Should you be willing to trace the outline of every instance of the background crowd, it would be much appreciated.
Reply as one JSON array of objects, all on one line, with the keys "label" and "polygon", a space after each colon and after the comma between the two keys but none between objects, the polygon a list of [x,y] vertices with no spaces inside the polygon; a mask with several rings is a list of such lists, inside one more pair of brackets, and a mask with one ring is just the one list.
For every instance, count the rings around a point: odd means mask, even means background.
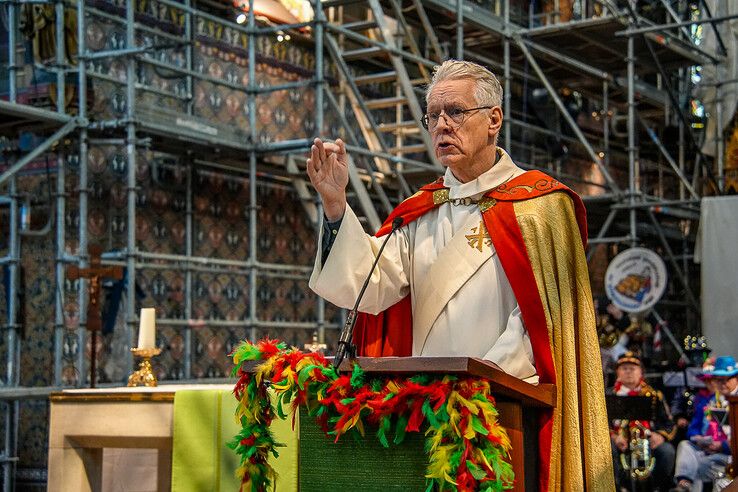
[{"label": "background crowd", "polygon": [[611,442],[617,487],[621,490],[643,490],[684,492],[722,489],[730,481],[726,477],[731,460],[727,396],[738,394],[738,364],[733,356],[720,354],[710,357],[712,351],[703,339],[688,337],[676,371],[648,371],[644,361],[659,361],[661,331],[666,328],[655,318],[636,319],[618,309],[605,298],[595,299],[602,358],[602,364],[607,390]]}]

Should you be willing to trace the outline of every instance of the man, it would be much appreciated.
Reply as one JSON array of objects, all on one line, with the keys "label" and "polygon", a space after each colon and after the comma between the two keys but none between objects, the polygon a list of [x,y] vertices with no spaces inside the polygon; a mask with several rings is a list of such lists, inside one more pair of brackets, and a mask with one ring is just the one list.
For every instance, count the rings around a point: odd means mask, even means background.
[{"label": "man", "polygon": [[[391,236],[358,309],[379,316],[357,323],[356,341],[361,355],[373,356],[469,356],[485,358],[509,373],[525,380],[557,384],[557,408],[542,417],[539,436],[540,490],[613,490],[610,452],[601,443],[607,441],[606,412],[592,302],[583,243],[586,239],[586,220],[581,200],[570,190],[539,171],[523,172],[496,143],[502,124],[502,90],[494,74],[474,63],[450,60],[437,67],[426,95],[427,109],[423,124],[430,132],[436,156],[447,169],[443,178],[423,188],[393,210],[377,236],[389,233],[393,219],[403,218],[403,226]],[[310,285],[315,292],[341,307],[351,308],[372,265],[382,238],[368,237],[346,201],[345,188],[348,182],[346,151],[342,142],[326,143],[316,139],[307,163],[308,176],[322,198],[326,221]]]},{"label": "man", "polygon": [[716,470],[724,469],[730,459],[729,430],[727,415],[728,407],[726,396],[738,394],[738,365],[732,356],[723,356],[716,359],[713,370],[705,370],[705,375],[710,377],[716,391],[701,411],[697,409],[687,434],[689,439],[681,442],[677,448],[676,466],[674,475],[677,486],[672,490],[677,492],[702,491],[702,481],[712,481]]},{"label": "man", "polygon": [[[624,453],[628,450],[631,433],[635,431],[642,431],[648,439],[651,455],[654,459],[655,465],[651,475],[651,483],[655,490],[666,491],[671,488],[675,457],[675,451],[673,446],[670,442],[674,436],[674,424],[661,392],[649,386],[643,378],[643,367],[640,359],[631,352],[627,352],[618,359],[616,370],[617,378],[613,388],[608,390],[608,394],[626,397],[639,396],[645,396],[654,398],[659,401],[654,407],[655,413],[653,421],[630,421],[614,420],[611,429],[611,436],[614,447],[620,453]],[[630,480],[620,464],[620,459],[615,459],[614,463],[617,484],[623,487],[628,487]]]}]

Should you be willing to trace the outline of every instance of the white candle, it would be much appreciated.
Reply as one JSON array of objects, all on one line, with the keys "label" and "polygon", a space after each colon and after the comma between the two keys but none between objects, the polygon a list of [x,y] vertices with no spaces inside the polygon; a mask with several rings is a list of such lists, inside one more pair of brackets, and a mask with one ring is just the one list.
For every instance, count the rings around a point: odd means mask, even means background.
[{"label": "white candle", "polygon": [[155,348],[155,316],[156,312],[155,308],[142,308],[140,312],[140,322],[137,348],[141,349],[146,348]]}]

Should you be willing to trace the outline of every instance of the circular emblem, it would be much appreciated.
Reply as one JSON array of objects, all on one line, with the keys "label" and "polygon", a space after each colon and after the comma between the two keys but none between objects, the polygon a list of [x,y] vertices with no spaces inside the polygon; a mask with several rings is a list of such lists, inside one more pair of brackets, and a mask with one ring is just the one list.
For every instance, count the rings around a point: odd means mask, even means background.
[{"label": "circular emblem", "polygon": [[605,287],[607,296],[621,310],[631,313],[643,312],[653,307],[661,298],[665,290],[667,282],[667,276],[666,267],[662,259],[653,251],[643,248],[630,248],[617,255],[612,261],[608,267],[605,278]]}]

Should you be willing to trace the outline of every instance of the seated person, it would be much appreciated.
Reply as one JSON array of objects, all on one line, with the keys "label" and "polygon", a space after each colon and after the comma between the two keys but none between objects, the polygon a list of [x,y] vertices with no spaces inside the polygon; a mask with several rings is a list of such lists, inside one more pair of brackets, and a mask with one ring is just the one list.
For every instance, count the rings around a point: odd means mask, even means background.
[{"label": "seated person", "polygon": [[677,492],[702,491],[702,481],[712,481],[714,467],[725,467],[730,460],[729,431],[727,416],[728,407],[726,396],[738,394],[738,366],[732,356],[717,357],[713,370],[705,370],[705,375],[709,376],[716,390],[702,409],[695,409],[695,414],[688,431],[688,440],[683,441],[678,445],[675,475],[676,487],[672,490]]},{"label": "seated person", "polygon": [[617,379],[613,388],[607,390],[608,395],[627,396],[650,396],[658,399],[658,403],[654,407],[655,413],[653,421],[637,421],[613,420],[611,427],[611,436],[614,453],[614,462],[617,486],[626,487],[630,484],[629,473],[623,468],[617,452],[624,453],[628,451],[630,432],[636,429],[642,429],[648,437],[651,454],[655,461],[655,465],[650,477],[653,490],[667,491],[670,487],[675,455],[674,448],[670,442],[674,434],[674,424],[661,392],[648,385],[643,379],[643,369],[640,359],[631,352],[627,352],[618,359],[616,370]]}]

